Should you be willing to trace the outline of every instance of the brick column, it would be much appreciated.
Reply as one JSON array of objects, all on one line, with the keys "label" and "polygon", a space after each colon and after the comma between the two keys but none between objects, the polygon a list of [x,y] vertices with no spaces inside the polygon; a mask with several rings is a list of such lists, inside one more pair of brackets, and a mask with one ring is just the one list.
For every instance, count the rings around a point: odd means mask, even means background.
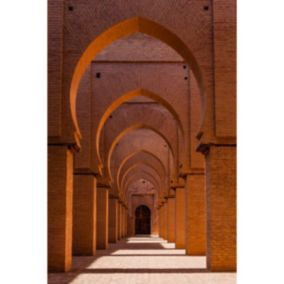
[{"label": "brick column", "polygon": [[204,171],[202,171],[189,173],[186,177],[186,253],[189,255],[206,255],[206,232],[205,227],[206,223],[205,214],[205,180]]},{"label": "brick column", "polygon": [[121,204],[119,198],[118,201],[118,223],[117,230],[118,240],[122,239],[121,238],[121,232],[120,228],[121,218]]},{"label": "brick column", "polygon": [[124,207],[122,203],[121,206],[121,222],[120,227],[121,233],[121,237],[124,238],[124,229],[123,231],[124,223]]},{"label": "brick column", "polygon": [[124,226],[125,236],[126,238],[128,234],[127,233],[127,227],[128,213],[127,214],[128,210],[129,209],[125,208],[125,225]]},{"label": "brick column", "polygon": [[165,204],[162,204],[161,208],[160,209],[160,237],[164,239],[165,239],[165,223],[164,225],[165,221]]},{"label": "brick column", "polygon": [[166,203],[164,205],[164,212],[163,216],[164,220],[163,222],[164,230],[163,228],[164,232],[164,239],[167,240],[168,240],[168,201],[166,201]]},{"label": "brick column", "polygon": [[96,237],[97,231],[96,227],[97,213],[97,206],[96,201],[97,197],[96,184],[96,179],[93,175],[80,173],[81,174],[74,174],[74,187],[73,210],[73,255],[96,255]]},{"label": "brick column", "polygon": [[185,249],[185,188],[183,187],[176,187],[176,216],[176,248],[181,249]]},{"label": "brick column", "polygon": [[161,214],[160,219],[160,237],[164,239],[165,238],[164,225],[164,215],[165,207],[163,203],[160,209],[160,216]]},{"label": "brick column", "polygon": [[109,210],[109,203],[108,205],[109,199],[108,197],[109,193],[109,188],[104,186],[98,186],[97,189],[97,248],[100,249],[106,249],[108,246],[108,222],[109,216],[108,218]]},{"label": "brick column", "polygon": [[162,207],[160,204],[158,211],[159,219],[158,223],[159,221],[158,225],[159,223],[159,235],[158,233],[159,237],[162,237],[161,233],[162,235]]},{"label": "brick column", "polygon": [[236,147],[232,145],[221,146],[219,145],[212,145],[207,148],[205,155],[206,159],[206,192],[207,214],[207,265],[210,271],[236,271]]},{"label": "brick column", "polygon": [[127,236],[126,235],[125,231],[125,227],[126,219],[125,221],[126,213],[126,209],[124,205],[123,205],[122,209],[123,207],[123,225],[122,223],[123,237]]},{"label": "brick column", "polygon": [[122,239],[124,238],[123,233],[123,223],[124,219],[123,208],[123,203],[120,203],[120,217],[121,215],[120,220],[120,235]]},{"label": "brick column", "polygon": [[116,243],[118,239],[118,199],[114,197],[110,197],[109,200],[109,242],[112,243]]},{"label": "brick column", "polygon": [[171,242],[175,242],[175,206],[175,197],[169,197],[168,200],[167,212],[167,216],[168,232],[167,231],[168,241]]},{"label": "brick column", "polygon": [[73,152],[66,146],[55,146],[49,145],[48,148],[48,267],[49,271],[67,271],[71,268],[72,260],[72,219],[73,185]]}]

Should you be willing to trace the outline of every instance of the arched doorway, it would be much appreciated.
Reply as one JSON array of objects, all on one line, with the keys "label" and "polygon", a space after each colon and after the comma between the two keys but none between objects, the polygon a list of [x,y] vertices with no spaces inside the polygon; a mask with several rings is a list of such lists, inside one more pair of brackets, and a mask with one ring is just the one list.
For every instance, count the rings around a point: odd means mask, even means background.
[{"label": "arched doorway", "polygon": [[151,234],[151,213],[150,209],[146,206],[145,205],[141,205],[137,207],[135,211],[135,234]]}]

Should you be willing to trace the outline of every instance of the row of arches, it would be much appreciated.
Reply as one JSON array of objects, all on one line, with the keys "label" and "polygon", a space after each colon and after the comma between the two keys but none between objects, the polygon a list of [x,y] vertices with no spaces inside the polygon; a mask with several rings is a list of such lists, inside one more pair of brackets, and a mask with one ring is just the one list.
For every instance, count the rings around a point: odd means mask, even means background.
[{"label": "row of arches", "polygon": [[[49,136],[49,180],[49,193],[50,261],[49,268],[56,270],[69,270],[72,262],[72,254],[95,254],[96,248],[106,249],[109,243],[136,233],[154,233],[175,243],[189,254],[200,253],[207,255],[208,267],[217,270],[235,269],[234,214],[234,190],[224,196],[220,192],[211,191],[217,188],[222,192],[229,186],[234,187],[234,140],[231,135],[217,136],[218,120],[214,120],[217,114],[213,99],[214,76],[212,42],[202,50],[199,45],[204,39],[195,34],[194,27],[186,27],[188,34],[181,30],[183,22],[176,20],[180,28],[176,29],[174,21],[168,20],[160,15],[158,7],[152,9],[161,23],[145,16],[150,10],[144,13],[139,5],[134,7],[132,12],[125,12],[128,16],[115,22],[120,16],[110,7],[111,18],[101,18],[97,11],[101,5],[89,2],[76,4],[77,18],[65,13],[63,34],[64,46],[58,49],[52,46],[50,54],[60,57],[61,66],[59,72],[50,72],[53,81],[63,93],[58,98],[51,88],[50,112],[55,115],[51,118]],[[131,58],[131,39],[138,33],[144,34],[141,43],[161,41],[169,47],[159,47],[159,52],[166,55],[157,61],[147,54],[147,60]],[[109,52],[102,54],[110,46],[122,39],[128,43],[122,52],[129,60],[113,60]],[[200,19],[207,23],[204,28],[205,41],[212,41],[212,15],[204,15],[191,21],[200,27]],[[230,255],[228,256],[217,231],[221,224],[222,232],[227,231]],[[225,219],[222,211],[232,203],[232,213]],[[168,48],[175,50],[176,58],[169,56]],[[194,9],[199,9],[200,2],[192,0]],[[230,177],[222,184],[222,178],[229,172]],[[181,8],[177,0],[171,8]],[[95,25],[89,16],[94,11]],[[86,29],[85,33],[80,33],[80,25]],[[189,13],[193,15],[192,7],[187,7]],[[58,5],[52,0],[50,5]],[[223,163],[231,165],[225,168]],[[220,259],[220,252],[225,254]],[[53,62],[50,69],[55,68]]]}]

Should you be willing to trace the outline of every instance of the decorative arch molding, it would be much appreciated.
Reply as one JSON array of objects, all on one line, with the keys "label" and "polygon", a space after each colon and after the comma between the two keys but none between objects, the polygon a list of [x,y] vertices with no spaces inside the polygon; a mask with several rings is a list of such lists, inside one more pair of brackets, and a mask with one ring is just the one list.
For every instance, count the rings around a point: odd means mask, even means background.
[{"label": "decorative arch molding", "polygon": [[[140,175],[139,177],[136,178],[138,179],[134,179],[131,181],[126,189],[125,194],[126,200],[130,201],[129,200],[130,196],[134,193],[135,195],[135,192],[130,191],[131,186],[136,183],[141,179]],[[155,188],[153,184],[149,179],[145,178],[146,181],[150,183],[153,187],[154,195],[157,200],[158,200],[158,198],[159,192],[157,188]]]},{"label": "decorative arch molding", "polygon": [[[75,131],[74,133],[76,142],[81,139],[81,135],[78,123],[76,111],[76,99],[80,82],[83,75],[87,67],[94,57],[106,47],[116,40],[130,35],[139,32],[149,35],[165,43],[174,49],[190,66],[198,83],[202,100],[204,103],[204,86],[199,65],[193,54],[182,40],[172,32],[156,22],[140,17],[134,17],[120,22],[107,29],[93,40],[86,49],[80,58],[75,68],[71,81],[69,99],[70,97],[70,108],[72,121],[74,125]],[[203,118],[205,111],[205,105],[203,108]]]},{"label": "decorative arch molding", "polygon": [[128,191],[131,185],[141,179],[144,179],[151,183],[154,186],[155,196],[157,196],[157,201],[162,195],[163,194],[158,186],[157,181],[152,175],[147,172],[143,171],[135,171],[132,176],[129,178],[125,187],[125,191],[119,193],[119,195],[126,203],[127,201]]},{"label": "decorative arch molding", "polygon": [[144,89],[135,89],[123,95],[112,102],[112,103],[106,110],[101,118],[97,128],[96,135],[96,151],[99,165],[103,164],[102,163],[102,159],[100,153],[100,139],[102,131],[103,128],[107,120],[111,114],[113,112],[117,109],[125,102],[130,99],[140,96],[146,97],[152,99],[156,101],[168,110],[173,116],[175,120],[176,120],[181,131],[182,137],[184,137],[184,128],[181,121],[180,117],[170,103],[169,103],[162,97],[148,90]]},{"label": "decorative arch molding", "polygon": [[[173,161],[176,161],[176,158],[173,151],[172,146],[168,140],[160,131],[155,128],[154,128],[151,126],[139,123],[138,123],[127,128],[120,132],[120,133],[113,141],[110,148],[108,153],[107,154],[107,168],[109,177],[111,181],[112,182],[113,182],[113,178],[111,172],[111,157],[115,147],[118,142],[127,134],[139,129],[147,129],[151,130],[155,133],[159,135],[167,144],[170,150],[171,156],[172,154]],[[101,166],[100,164],[99,169],[102,174],[102,165]]]},{"label": "decorative arch molding", "polygon": [[157,188],[157,183],[153,176],[149,174],[144,172],[135,172],[131,178],[127,181],[127,187],[125,188],[124,195],[122,196],[126,196],[128,194],[130,186],[134,183],[141,179],[144,179],[151,183],[154,187],[155,193],[156,191],[158,195],[160,194],[160,190],[161,189]]},{"label": "decorative arch molding", "polygon": [[157,160],[163,170],[164,174],[166,175],[167,172],[165,167],[161,160],[153,153],[147,150],[143,149],[140,149],[136,151],[132,153],[131,153],[124,158],[118,168],[118,170],[116,176],[116,180],[117,186],[120,182],[120,174],[122,170],[124,165],[130,160],[136,156],[140,154],[143,154],[148,155],[152,157],[156,160]]},{"label": "decorative arch molding", "polygon": [[[121,178],[120,182],[118,184],[118,190],[121,191],[123,186],[126,183],[124,182],[128,175],[130,171],[137,167],[141,166],[145,166],[148,167],[154,171],[160,179],[159,183],[159,187],[161,188],[163,183],[162,178],[160,174],[156,168],[152,167],[152,165],[148,163],[144,162],[139,162],[132,165],[126,170],[124,174]],[[127,183],[127,180],[126,181]]]},{"label": "decorative arch molding", "polygon": [[[129,186],[129,184],[135,180],[142,178],[150,181],[157,189],[160,194],[161,192],[161,190],[159,181],[153,175],[153,173],[151,173],[148,171],[141,169],[136,170],[135,168],[131,170],[128,175],[131,174],[131,176],[126,180],[124,184],[122,184],[122,189],[120,193],[123,196],[125,196],[126,191]],[[132,172],[134,173],[131,173]]]}]

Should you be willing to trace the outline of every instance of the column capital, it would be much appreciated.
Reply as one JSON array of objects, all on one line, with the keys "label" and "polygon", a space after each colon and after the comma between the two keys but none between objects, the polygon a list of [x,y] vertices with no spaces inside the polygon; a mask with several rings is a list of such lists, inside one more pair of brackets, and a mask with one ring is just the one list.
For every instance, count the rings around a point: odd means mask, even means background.
[{"label": "column capital", "polygon": [[98,177],[97,182],[97,187],[106,188],[111,188],[110,181],[108,178],[102,177]]},{"label": "column capital", "polygon": [[74,175],[90,176],[93,176],[97,178],[99,176],[98,173],[95,172],[88,168],[75,168],[73,174]]},{"label": "column capital", "polygon": [[215,137],[207,141],[203,141],[201,140],[196,149],[197,152],[201,152],[203,155],[207,155],[210,149],[210,147],[236,147],[237,145],[236,137]]},{"label": "column capital", "polygon": [[48,136],[48,145],[51,146],[63,146],[67,147],[75,153],[75,152],[79,152],[81,148],[80,139],[79,140],[77,136],[74,136],[74,138],[70,137],[54,136]]},{"label": "column capital", "polygon": [[115,195],[111,194],[109,194],[109,198],[112,199],[120,200],[119,199],[119,197]]},{"label": "column capital", "polygon": [[175,184],[171,185],[171,189],[176,190],[178,188],[184,188],[185,186],[186,185],[182,183],[182,185],[180,182],[179,184]]},{"label": "column capital", "polygon": [[168,195],[168,199],[171,199],[176,197],[174,195],[170,195],[169,197]]},{"label": "column capital", "polygon": [[205,172],[204,168],[190,168],[188,171],[180,173],[180,175],[179,176],[185,180],[187,176],[196,175],[204,175],[205,173]]}]

